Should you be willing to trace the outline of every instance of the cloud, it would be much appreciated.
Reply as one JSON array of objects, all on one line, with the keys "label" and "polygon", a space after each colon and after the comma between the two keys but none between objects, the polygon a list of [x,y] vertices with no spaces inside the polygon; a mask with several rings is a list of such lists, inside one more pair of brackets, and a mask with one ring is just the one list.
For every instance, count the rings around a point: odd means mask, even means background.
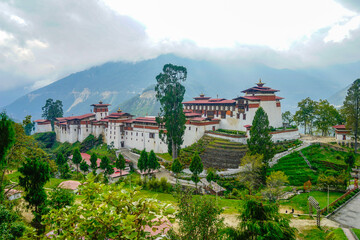
[{"label": "cloud", "polygon": [[[116,61],[120,60],[133,61],[149,58],[154,56],[148,48],[148,39],[143,26],[129,17],[119,15],[99,1],[91,0],[82,0],[72,1],[68,0],[58,1],[37,0],[35,1],[9,1],[0,3],[0,71],[14,73],[23,78],[21,82],[16,82],[16,86],[22,85],[27,86],[35,84],[31,87],[36,88],[44,84],[35,83],[40,80],[44,83],[50,83],[71,73],[109,61]],[[15,87],[13,83],[1,80],[1,92]]]},{"label": "cloud", "polygon": [[[259,0],[251,2],[247,8],[237,5],[239,1],[232,1],[219,5],[217,1],[193,1],[185,0],[176,6],[168,1],[113,1],[117,6],[98,0],[65,0],[59,1],[35,0],[33,1],[10,1],[0,2],[0,93],[20,88],[29,91],[44,86],[70,74],[110,61],[137,61],[153,58],[161,54],[173,53],[180,56],[196,59],[202,59],[240,65],[258,63],[277,68],[311,68],[360,61],[360,1],[340,1],[336,2],[324,0],[313,1],[309,0],[290,2],[285,0],[268,1],[259,7]],[[104,98],[114,94],[106,93]]]}]

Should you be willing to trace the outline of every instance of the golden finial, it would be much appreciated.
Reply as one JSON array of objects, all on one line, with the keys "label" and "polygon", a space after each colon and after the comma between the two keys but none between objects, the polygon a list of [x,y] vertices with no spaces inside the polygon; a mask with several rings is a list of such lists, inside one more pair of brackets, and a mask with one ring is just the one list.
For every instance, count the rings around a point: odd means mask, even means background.
[{"label": "golden finial", "polygon": [[123,111],[120,109],[120,106],[117,111],[119,113]]},{"label": "golden finial", "polygon": [[262,83],[261,77],[260,79],[259,77],[259,81],[260,82],[256,83],[259,87],[261,87],[266,83]]}]

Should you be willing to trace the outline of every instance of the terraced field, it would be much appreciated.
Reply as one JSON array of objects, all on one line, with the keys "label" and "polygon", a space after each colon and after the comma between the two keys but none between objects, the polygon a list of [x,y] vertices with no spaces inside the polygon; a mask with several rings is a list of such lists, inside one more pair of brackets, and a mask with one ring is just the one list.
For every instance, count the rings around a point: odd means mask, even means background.
[{"label": "terraced field", "polygon": [[312,183],[316,183],[317,179],[317,173],[310,169],[303,158],[302,158],[298,152],[295,152],[282,158],[278,161],[278,163],[271,168],[268,173],[269,174],[273,171],[282,171],[287,175],[289,179],[290,185],[299,186],[303,185],[306,181],[310,180]]}]

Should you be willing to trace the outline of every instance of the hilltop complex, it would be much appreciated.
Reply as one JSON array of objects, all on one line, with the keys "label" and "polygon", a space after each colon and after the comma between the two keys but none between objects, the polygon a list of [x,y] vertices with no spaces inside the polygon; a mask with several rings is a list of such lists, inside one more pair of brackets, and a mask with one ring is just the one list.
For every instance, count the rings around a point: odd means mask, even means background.
[{"label": "hilltop complex", "polygon": [[[262,107],[268,115],[270,124],[274,128],[283,128],[281,112],[281,97],[276,96],[277,90],[267,87],[266,88],[260,79],[256,86],[243,91],[244,96],[229,100],[222,98],[215,98],[207,97],[203,94],[191,101],[183,102],[184,112],[187,119],[183,147],[189,146],[201,138],[205,134],[228,139],[235,142],[246,143],[255,113],[258,108]],[[73,143],[77,141],[82,141],[92,133],[97,138],[101,133],[104,137],[104,142],[117,148],[123,148],[121,147],[153,150],[156,152],[163,153],[167,152],[167,145],[160,139],[159,134],[161,127],[157,123],[154,117],[140,117],[134,118],[131,114],[123,112],[119,109],[117,112],[109,114],[108,106],[111,105],[100,102],[97,104],[92,104],[94,112],[83,115],[59,118],[55,122],[55,129],[57,141]],[[291,140],[301,137],[297,129],[280,129],[277,131],[272,131],[272,137],[273,141]],[[37,126],[37,132],[44,132],[51,131],[51,125],[49,120],[36,120]],[[218,129],[243,131],[244,135],[238,134],[232,135],[219,132]]]}]

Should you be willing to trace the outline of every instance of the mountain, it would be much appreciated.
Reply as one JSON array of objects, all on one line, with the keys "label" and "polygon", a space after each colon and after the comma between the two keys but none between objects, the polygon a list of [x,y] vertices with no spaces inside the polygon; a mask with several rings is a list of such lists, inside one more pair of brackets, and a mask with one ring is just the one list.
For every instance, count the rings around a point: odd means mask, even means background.
[{"label": "mountain", "polygon": [[140,116],[157,116],[160,110],[160,104],[156,99],[156,93],[154,89],[155,85],[152,85],[146,89],[140,94],[137,95],[113,108],[113,111],[116,111],[119,107],[122,111],[127,112],[133,114],[131,115]]},{"label": "mountain", "polygon": [[343,104],[344,101],[347,94],[348,89],[350,88],[351,84],[349,85],[343,89],[342,89],[331,96],[326,100],[330,101],[328,102],[332,104],[337,108],[340,108]]},{"label": "mountain", "polygon": [[285,98],[282,102],[283,109],[292,111],[296,109],[297,102],[307,97],[314,99],[324,99],[348,85],[360,75],[360,62],[344,65],[339,65],[316,69],[303,69],[297,70],[272,68],[261,64],[235,63],[230,61],[222,62],[189,59],[171,55],[163,55],[156,58],[135,63],[123,62],[111,62],[72,74],[49,85],[27,94],[5,107],[9,115],[15,119],[22,119],[28,114],[32,115],[34,119],[41,118],[42,108],[49,97],[63,102],[65,116],[77,115],[90,112],[90,105],[102,101],[111,104],[110,110],[114,111],[119,106],[123,109],[136,111],[140,114],[153,114],[156,107],[149,103],[154,103],[151,91],[142,92],[148,87],[157,83],[155,77],[161,72],[164,65],[170,63],[186,67],[188,71],[188,78],[184,84],[186,88],[185,100],[189,100],[202,93],[212,97],[233,98],[242,95],[241,91],[253,86],[261,78],[270,87],[281,90],[278,95]]}]

